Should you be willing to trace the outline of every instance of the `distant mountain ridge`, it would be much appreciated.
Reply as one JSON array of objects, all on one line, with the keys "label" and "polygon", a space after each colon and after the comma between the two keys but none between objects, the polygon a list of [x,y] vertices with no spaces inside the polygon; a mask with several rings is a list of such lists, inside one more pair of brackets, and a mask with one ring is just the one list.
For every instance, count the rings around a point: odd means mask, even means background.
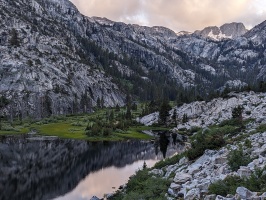
[{"label": "distant mountain ridge", "polygon": [[198,31],[195,31],[194,34],[203,37],[208,37],[216,40],[220,40],[225,38],[229,38],[231,39],[242,36],[243,35],[248,31],[245,27],[243,23],[238,23],[234,22],[232,23],[227,23],[219,27],[215,26],[213,26],[207,27],[202,30]]},{"label": "distant mountain ridge", "polygon": [[[214,40],[208,36],[210,32],[214,33],[215,28],[207,28],[200,34],[193,33],[177,34],[173,31],[164,27],[150,27],[127,24],[97,17],[88,17],[81,15],[74,5],[67,0],[33,0],[29,2],[24,0],[12,0],[8,1],[0,0],[0,93],[0,94],[12,102],[2,111],[7,115],[45,117],[45,116],[70,113],[89,112],[100,99],[104,106],[124,105],[125,95],[128,91],[133,98],[146,101],[166,97],[172,100],[190,101],[199,96],[205,96],[218,89],[224,87],[246,86],[266,79],[265,58],[266,21],[247,32],[243,24],[239,23],[233,23],[221,26],[217,32],[216,36],[222,33],[228,37],[226,40]],[[188,99],[184,99],[184,93],[190,94]]]}]

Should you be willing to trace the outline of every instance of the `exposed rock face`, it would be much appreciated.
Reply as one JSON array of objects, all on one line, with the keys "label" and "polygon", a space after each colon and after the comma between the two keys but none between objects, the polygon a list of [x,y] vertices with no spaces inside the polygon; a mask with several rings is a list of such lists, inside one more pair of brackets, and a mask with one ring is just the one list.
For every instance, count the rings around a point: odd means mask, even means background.
[{"label": "exposed rock face", "polygon": [[29,115],[33,117],[44,117],[50,114],[59,114],[83,112],[88,112],[95,105],[98,98],[103,98],[105,106],[123,105],[124,101],[124,95],[117,86],[116,84],[112,83],[112,78],[105,75],[104,71],[97,67],[97,62],[93,60],[92,54],[85,55],[92,60],[90,63],[84,62],[79,53],[80,49],[78,42],[78,38],[86,34],[86,20],[69,1],[23,1],[4,1],[0,0],[0,11],[1,20],[0,25],[0,80],[1,78],[0,93],[13,102],[7,107],[6,112],[13,114],[21,113],[22,117]]},{"label": "exposed rock face", "polygon": [[[210,184],[215,182],[219,180],[224,180],[226,177],[231,176],[248,177],[257,170],[259,169],[263,170],[266,165],[266,159],[265,150],[258,144],[264,144],[266,141],[266,132],[262,133],[257,133],[245,138],[251,141],[251,147],[244,147],[244,141],[240,141],[239,144],[243,147],[245,152],[251,152],[252,162],[245,166],[241,166],[237,172],[233,172],[230,168],[227,162],[227,157],[230,151],[229,149],[236,149],[241,148],[235,144],[229,145],[218,150],[206,150],[204,154],[195,161],[191,161],[186,163],[180,162],[173,165],[167,166],[161,169],[164,173],[162,177],[167,178],[169,173],[175,173],[175,177],[172,182],[167,193],[174,198],[169,197],[169,199],[173,199],[179,195],[184,196],[184,199],[204,199],[208,200],[213,199],[219,200],[250,199],[263,199],[265,194],[250,191],[246,188],[242,187],[238,187],[234,194],[229,194],[225,197],[218,195],[207,195]],[[253,152],[258,152],[262,152],[258,155]],[[248,131],[252,130],[251,127]]]},{"label": "exposed rock face", "polygon": [[230,24],[225,24],[220,27],[215,26],[207,27],[200,31],[195,31],[194,34],[197,35],[204,37],[208,37],[213,39],[216,40],[220,40],[224,38],[230,38],[230,39],[242,36],[243,35],[247,32],[247,30],[244,25],[243,23],[228,23]]},{"label": "exposed rock face", "polygon": [[[266,93],[242,92],[244,93],[230,93],[228,98],[216,98],[209,102],[201,101],[197,101],[189,104],[185,104],[179,107],[174,108],[177,112],[177,118],[180,123],[176,129],[185,128],[189,129],[194,126],[202,127],[206,127],[212,124],[216,124],[221,122],[232,117],[232,109],[240,105],[244,106],[244,110],[243,117],[246,119],[251,118],[255,119],[260,122],[265,122],[266,106],[265,108],[266,100]],[[137,120],[143,124],[150,125],[158,121],[158,114],[154,113]],[[187,114],[188,118],[188,123],[182,123],[183,114]],[[172,115],[174,110],[171,110],[170,113]]]}]

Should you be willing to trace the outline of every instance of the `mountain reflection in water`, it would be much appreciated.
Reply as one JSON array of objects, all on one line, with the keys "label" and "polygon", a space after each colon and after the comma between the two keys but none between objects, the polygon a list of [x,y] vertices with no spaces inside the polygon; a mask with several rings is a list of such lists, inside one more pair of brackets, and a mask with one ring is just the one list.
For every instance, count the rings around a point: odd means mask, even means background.
[{"label": "mountain reflection in water", "polygon": [[[152,166],[157,160],[170,156],[179,151],[182,147],[178,144],[173,144],[171,137],[165,136],[161,136],[153,142],[143,141],[111,142],[100,142],[94,143],[83,141],[53,139],[55,140],[43,140],[43,138],[35,139],[24,137],[0,137],[0,191],[5,191],[0,193],[0,200],[19,199],[36,200],[60,198],[57,199],[89,199],[94,195],[101,195],[100,198],[105,193],[112,192],[112,186],[117,187],[127,181],[129,176],[142,167],[144,160],[147,162],[148,166]],[[159,153],[158,148],[163,153]],[[109,186],[110,190],[107,190]]]}]

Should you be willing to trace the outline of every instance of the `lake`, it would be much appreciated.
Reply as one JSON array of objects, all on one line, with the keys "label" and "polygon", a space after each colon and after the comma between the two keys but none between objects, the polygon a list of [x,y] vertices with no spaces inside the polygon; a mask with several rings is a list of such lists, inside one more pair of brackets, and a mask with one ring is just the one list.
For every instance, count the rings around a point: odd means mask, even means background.
[{"label": "lake", "polygon": [[0,191],[5,191],[0,193],[0,200],[18,199],[37,200],[47,199],[66,200],[90,200],[92,196],[102,197],[117,190],[120,186],[126,183],[130,176],[134,174],[137,170],[142,168],[144,161],[151,167],[158,161],[165,157],[169,157],[182,150],[183,146],[178,143],[174,143],[172,138],[166,135],[162,135],[153,141],[138,141],[132,140],[120,142],[92,142],[72,140],[64,140],[51,137],[24,136],[12,137],[0,136]]}]

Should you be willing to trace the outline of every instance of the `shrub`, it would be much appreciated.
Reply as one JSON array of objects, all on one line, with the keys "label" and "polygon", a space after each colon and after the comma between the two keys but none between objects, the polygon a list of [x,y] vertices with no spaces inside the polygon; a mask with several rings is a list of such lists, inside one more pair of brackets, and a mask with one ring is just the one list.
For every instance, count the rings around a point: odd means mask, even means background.
[{"label": "shrub", "polygon": [[251,162],[251,158],[247,155],[245,155],[242,148],[238,149],[240,150],[234,150],[229,153],[228,158],[228,165],[230,166],[231,170],[236,171],[238,170],[240,166],[245,166]]},{"label": "shrub", "polygon": [[255,172],[253,172],[249,178],[241,178],[237,176],[229,176],[223,180],[220,180],[210,185],[208,191],[209,189],[209,194],[213,194],[225,196],[228,194],[235,194],[236,189],[241,186],[246,188],[252,191],[261,192],[265,192],[266,190],[266,179],[265,168],[262,170],[255,170]]},{"label": "shrub", "polygon": [[233,109],[232,112],[232,118],[235,119],[239,120],[241,124],[242,120],[242,117],[243,119],[242,115],[244,108],[244,107],[239,105]]},{"label": "shrub", "polygon": [[256,128],[256,131],[259,132],[265,132],[266,130],[266,124],[262,124]]},{"label": "shrub", "polygon": [[217,149],[225,145],[225,141],[223,137],[223,132],[220,132],[219,129],[215,130],[206,131],[203,133],[198,133],[195,137],[194,141],[191,143],[192,147],[187,153],[187,158],[188,156],[189,160],[193,160],[199,157],[203,154],[206,149]]},{"label": "shrub", "polygon": [[244,145],[248,148],[252,148],[252,144],[250,140],[248,139],[246,139],[244,143]]},{"label": "shrub", "polygon": [[239,125],[239,120],[234,118],[232,119],[230,119],[222,121],[219,125],[220,127],[227,126],[225,125],[230,126],[239,126],[240,124]]},{"label": "shrub", "polygon": [[169,165],[172,165],[178,163],[181,158],[184,157],[184,152],[183,154],[179,154],[175,155],[170,158],[166,158],[165,160],[162,160],[158,162],[154,165],[154,168],[159,169]]},{"label": "shrub", "polygon": [[202,129],[200,127],[194,126],[190,129],[190,133],[194,133],[200,131]]},{"label": "shrub", "polygon": [[223,180],[220,180],[210,185],[208,191],[209,189],[209,194],[214,194],[218,195],[225,196],[228,194],[235,194],[236,188],[242,185],[243,185],[244,180],[239,177],[235,176],[229,176]]},{"label": "shrub", "polygon": [[136,172],[136,175],[132,176],[127,184],[126,191],[126,193],[122,193],[120,192],[116,193],[113,197],[109,198],[112,200],[121,200],[119,199],[128,200],[137,200],[141,199],[150,200],[162,200],[167,198],[164,195],[170,185],[170,181],[168,180],[156,177],[153,177],[153,175],[149,174],[147,169],[146,169]]},{"label": "shrub", "polygon": [[96,136],[100,136],[101,134],[101,127],[96,123],[95,122],[91,128],[89,127],[86,128],[86,135],[90,136],[91,137]]},{"label": "shrub", "polygon": [[209,189],[209,194],[214,194],[218,195],[225,196],[228,194],[228,187],[224,181],[220,180],[210,185],[208,191]]}]

